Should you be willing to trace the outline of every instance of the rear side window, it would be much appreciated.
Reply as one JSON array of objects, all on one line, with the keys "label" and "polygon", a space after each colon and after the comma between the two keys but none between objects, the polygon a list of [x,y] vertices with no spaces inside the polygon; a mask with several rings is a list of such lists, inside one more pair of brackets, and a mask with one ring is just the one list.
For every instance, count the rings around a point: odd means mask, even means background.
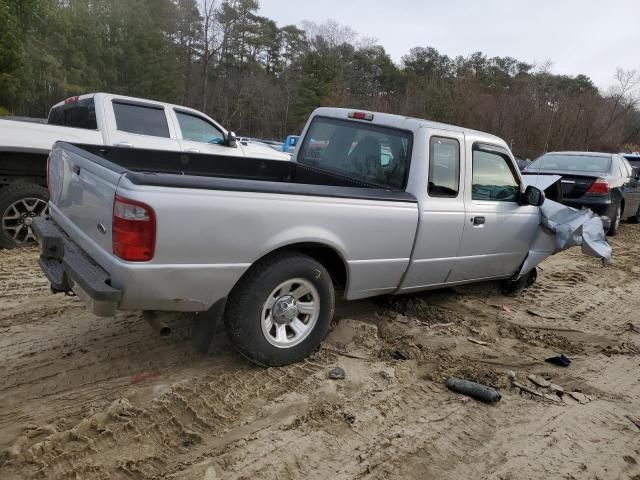
[{"label": "rear side window", "polygon": [[298,162],[341,174],[386,188],[395,189],[403,189],[409,172],[410,156],[412,145],[412,133],[406,131],[359,122],[321,117],[316,117],[309,128],[298,155]]},{"label": "rear side window", "polygon": [[473,161],[472,196],[472,200],[480,200],[510,202],[516,202],[519,195],[519,183],[510,165],[510,161],[502,155],[496,152],[478,149],[474,149],[472,163]]},{"label": "rear side window", "polygon": [[164,108],[152,106],[134,104],[114,101],[112,102],[118,130],[131,133],[166,138],[170,137],[167,120]]},{"label": "rear side window", "polygon": [[93,97],[79,100],[52,108],[49,114],[47,124],[54,125],[93,130],[97,130],[97,125],[94,101]]},{"label": "rear side window", "polygon": [[183,138],[185,140],[204,143],[218,144],[219,145],[224,144],[224,136],[221,131],[211,124],[198,116],[178,111],[176,111],[176,114]]},{"label": "rear side window", "polygon": [[432,137],[430,141],[429,166],[428,191],[430,197],[457,197],[459,190],[460,162],[460,148],[457,140],[440,137]]}]

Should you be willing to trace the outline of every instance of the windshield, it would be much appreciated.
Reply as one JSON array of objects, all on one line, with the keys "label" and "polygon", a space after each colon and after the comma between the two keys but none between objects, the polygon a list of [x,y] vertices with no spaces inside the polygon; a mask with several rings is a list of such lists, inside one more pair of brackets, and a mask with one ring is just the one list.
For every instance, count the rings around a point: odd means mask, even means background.
[{"label": "windshield", "polygon": [[610,172],[611,162],[611,157],[600,155],[585,155],[545,154],[534,161],[526,169],[527,171],[536,170],[550,170],[571,172],[572,171],[583,172],[606,173]]},{"label": "windshield", "polygon": [[412,133],[358,122],[320,117],[316,117],[309,128],[298,156],[298,162],[342,174],[390,189],[404,189],[409,169]]}]

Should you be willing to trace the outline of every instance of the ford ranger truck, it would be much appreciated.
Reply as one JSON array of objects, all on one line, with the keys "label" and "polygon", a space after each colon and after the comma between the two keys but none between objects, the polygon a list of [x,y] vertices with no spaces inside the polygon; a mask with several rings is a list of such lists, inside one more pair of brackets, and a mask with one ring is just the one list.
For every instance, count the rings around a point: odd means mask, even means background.
[{"label": "ford ranger truck", "polygon": [[199,312],[203,318],[224,317],[227,334],[240,353],[261,366],[276,366],[301,361],[318,348],[330,326],[337,291],[349,301],[386,294],[401,294],[489,280],[523,280],[529,272],[522,269],[541,221],[540,207],[545,195],[534,186],[526,187],[506,143],[493,135],[458,127],[395,115],[321,107],[310,116],[291,162],[204,154],[57,143],[51,153],[48,170],[50,191],[49,216],[34,222],[42,250],[40,265],[56,292],[76,292],[97,315],[109,316],[120,310],[151,312]]},{"label": "ford ranger truck", "polygon": [[289,160],[290,156],[254,142],[242,143],[236,142],[234,134],[206,115],[196,110],[181,106],[148,100],[101,93],[96,93],[68,98],[52,107],[46,123],[0,119],[0,247],[10,248],[36,242],[31,226],[33,219],[47,213],[46,160],[55,141],[89,144],[118,146],[194,153],[198,152],[229,156],[248,156],[284,160]]}]

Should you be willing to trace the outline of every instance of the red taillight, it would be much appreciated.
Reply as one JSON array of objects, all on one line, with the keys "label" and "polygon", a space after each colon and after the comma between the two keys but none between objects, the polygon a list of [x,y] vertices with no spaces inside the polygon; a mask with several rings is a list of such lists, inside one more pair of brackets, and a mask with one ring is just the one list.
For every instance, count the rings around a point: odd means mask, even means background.
[{"label": "red taillight", "polygon": [[371,113],[361,112],[349,112],[348,117],[354,119],[372,121],[374,117],[375,116]]},{"label": "red taillight", "polygon": [[601,195],[606,195],[610,193],[610,186],[608,182],[604,179],[598,178],[590,187],[585,194],[596,196]]},{"label": "red taillight", "polygon": [[80,96],[73,96],[64,100],[64,104],[67,105],[72,103],[76,103],[79,100]]},{"label": "red taillight", "polygon": [[151,207],[142,203],[120,197],[116,195],[113,208],[112,239],[113,253],[118,257],[127,261],[148,261],[153,258],[155,251],[156,221],[155,214]]}]

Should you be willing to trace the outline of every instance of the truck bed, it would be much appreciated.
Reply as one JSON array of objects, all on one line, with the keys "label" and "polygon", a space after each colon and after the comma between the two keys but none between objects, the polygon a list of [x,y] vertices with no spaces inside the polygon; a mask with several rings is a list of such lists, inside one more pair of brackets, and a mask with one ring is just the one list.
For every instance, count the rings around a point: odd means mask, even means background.
[{"label": "truck bed", "polygon": [[339,197],[416,202],[415,197],[405,191],[391,190],[375,184],[361,181],[342,175],[295,162],[266,159],[153,150],[148,150],[84,144],[65,144],[65,148],[87,158],[109,169],[125,175],[133,183],[139,185],[184,188],[209,189]]}]

